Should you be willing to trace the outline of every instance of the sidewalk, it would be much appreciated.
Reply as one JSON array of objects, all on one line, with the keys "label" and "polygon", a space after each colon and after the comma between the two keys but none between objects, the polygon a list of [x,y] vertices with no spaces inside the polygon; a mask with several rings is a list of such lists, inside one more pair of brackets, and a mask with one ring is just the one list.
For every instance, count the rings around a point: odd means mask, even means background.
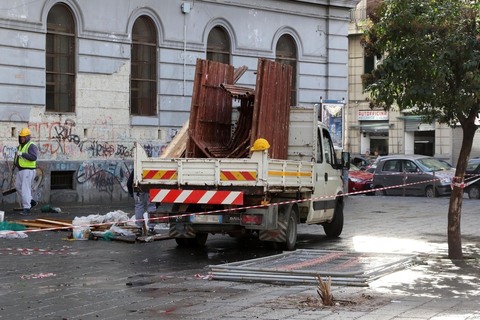
[{"label": "sidewalk", "polygon": [[[0,302],[0,319],[202,319],[382,319],[480,319],[480,219],[479,200],[464,199],[462,214],[462,236],[465,260],[454,263],[447,259],[447,221],[448,199],[355,196],[347,198],[345,210],[345,226],[341,239],[333,241],[325,239],[321,226],[299,225],[298,247],[302,249],[340,250],[361,252],[414,254],[416,258],[414,265],[374,281],[367,287],[333,286],[332,293],[338,304],[333,307],[322,307],[319,303],[315,285],[286,285],[208,280],[208,265],[230,259],[229,252],[246,248],[238,249],[239,244],[222,236],[209,238],[206,249],[186,251],[177,248],[174,241],[167,241],[144,244],[130,244],[96,241],[65,241],[65,233],[45,232],[32,234],[26,239],[0,239]],[[82,206],[78,207],[61,207],[64,217],[103,214],[116,209],[111,206]],[[133,214],[133,209],[127,205],[115,208]],[[5,219],[20,218],[18,214],[7,211]],[[255,252],[262,253],[261,249],[251,248]]]}]

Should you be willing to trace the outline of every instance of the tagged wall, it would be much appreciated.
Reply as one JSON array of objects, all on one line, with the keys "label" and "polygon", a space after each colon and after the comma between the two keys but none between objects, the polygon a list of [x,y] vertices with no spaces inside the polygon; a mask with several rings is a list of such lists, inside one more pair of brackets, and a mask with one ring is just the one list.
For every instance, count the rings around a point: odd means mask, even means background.
[{"label": "tagged wall", "polygon": [[[75,122],[69,118],[62,124],[58,122],[37,124],[29,124],[33,138],[37,133],[35,129],[41,128],[49,134],[47,139],[32,139],[37,145],[39,149],[39,160],[37,166],[37,173],[34,185],[34,198],[43,202],[61,203],[66,202],[83,202],[88,203],[104,201],[117,201],[128,200],[126,183],[133,167],[133,141],[129,142],[122,141],[118,142],[114,139],[107,141],[94,138],[81,138],[75,131]],[[1,190],[13,189],[14,181],[13,160],[17,145],[8,144],[0,144],[1,153],[0,174],[0,186]],[[55,190],[51,180],[53,174],[62,172],[71,174],[71,188]],[[157,142],[140,142],[150,157],[158,157],[168,144]],[[16,194],[2,196],[2,202],[13,203],[17,201]],[[176,130],[171,130],[169,138],[174,136]],[[101,133],[109,133],[107,129]]]},{"label": "tagged wall", "polygon": [[[65,162],[59,161],[50,161],[40,160],[37,165],[37,172],[33,188],[33,197],[43,203],[70,203],[74,202],[85,203],[95,203],[107,201],[129,201],[126,183],[133,167],[133,163],[132,159],[117,160],[112,158],[112,160],[96,160],[74,161]],[[3,191],[8,190],[14,187],[14,177],[12,160],[4,160],[0,165],[0,189]],[[70,189],[58,189],[52,188],[52,175],[59,172],[64,173],[68,173],[72,180]],[[149,142],[143,145],[150,155],[158,156],[166,145],[154,145]],[[16,194],[2,196],[1,202],[10,203],[19,202]],[[7,154],[13,148],[4,145],[1,150],[6,150]],[[112,144],[112,150],[117,150]]]}]

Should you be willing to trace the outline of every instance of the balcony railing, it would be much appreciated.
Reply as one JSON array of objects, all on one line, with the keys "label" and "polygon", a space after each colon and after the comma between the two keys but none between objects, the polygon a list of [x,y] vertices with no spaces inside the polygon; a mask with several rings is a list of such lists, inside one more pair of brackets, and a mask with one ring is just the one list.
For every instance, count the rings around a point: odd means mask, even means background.
[{"label": "balcony railing", "polygon": [[355,9],[352,9],[350,12],[350,22],[353,23],[358,23],[358,22],[366,20],[367,9],[365,8],[359,8]]}]

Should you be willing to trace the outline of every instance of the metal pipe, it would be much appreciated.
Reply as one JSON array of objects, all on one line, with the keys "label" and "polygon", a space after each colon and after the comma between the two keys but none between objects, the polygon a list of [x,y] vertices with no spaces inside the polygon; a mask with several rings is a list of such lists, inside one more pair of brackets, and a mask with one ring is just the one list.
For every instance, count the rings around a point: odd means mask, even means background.
[{"label": "metal pipe", "polygon": [[[249,281],[270,282],[274,282],[305,284],[317,284],[318,282],[316,278],[309,278],[287,277],[276,277],[272,275],[253,276],[248,274],[233,274],[226,273],[222,274],[212,274],[212,279],[234,281]],[[332,285],[338,285],[359,286],[363,287],[369,285],[365,282],[361,281],[351,281],[354,279],[331,278]]]}]

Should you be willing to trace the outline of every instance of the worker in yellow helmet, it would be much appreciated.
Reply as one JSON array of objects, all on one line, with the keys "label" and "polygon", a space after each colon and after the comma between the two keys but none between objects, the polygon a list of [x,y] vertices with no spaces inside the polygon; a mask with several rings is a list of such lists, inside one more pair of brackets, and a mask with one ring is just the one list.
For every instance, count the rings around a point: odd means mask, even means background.
[{"label": "worker in yellow helmet", "polygon": [[22,209],[21,214],[26,215],[30,214],[31,207],[36,205],[37,203],[32,197],[32,185],[36,175],[36,162],[38,155],[38,148],[31,140],[31,131],[27,128],[22,128],[19,134],[19,145],[15,157],[15,165],[18,170],[17,170],[15,178],[15,187],[21,201]]}]

